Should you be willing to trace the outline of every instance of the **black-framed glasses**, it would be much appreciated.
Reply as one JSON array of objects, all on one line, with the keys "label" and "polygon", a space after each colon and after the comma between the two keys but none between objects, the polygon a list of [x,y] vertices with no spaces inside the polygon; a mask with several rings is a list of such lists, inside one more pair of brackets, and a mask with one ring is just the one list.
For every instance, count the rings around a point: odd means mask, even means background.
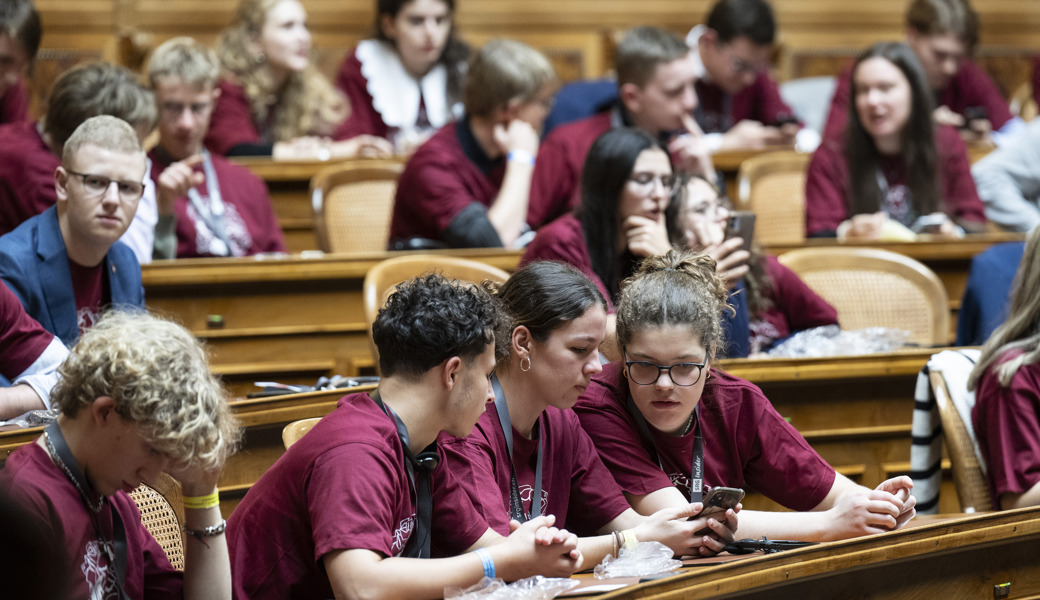
[{"label": "black-framed glasses", "polygon": [[106,193],[112,183],[116,184],[118,193],[121,199],[128,201],[132,201],[140,199],[144,191],[144,184],[141,182],[133,181],[115,180],[101,175],[82,173],[66,169],[67,173],[80,177],[82,181],[84,189],[93,197],[99,196]]},{"label": "black-framed glasses", "polygon": [[638,385],[651,385],[656,383],[663,372],[667,372],[672,382],[677,386],[686,387],[694,385],[699,381],[703,369],[707,364],[707,360],[701,363],[687,362],[678,363],[668,366],[663,366],[647,361],[625,361],[626,368],[629,380]]},{"label": "black-framed glasses", "polygon": [[647,190],[651,189],[655,182],[659,182],[667,194],[673,194],[679,186],[681,179],[679,176],[673,174],[657,175],[647,172],[638,172],[632,174],[628,179],[642,189]]}]

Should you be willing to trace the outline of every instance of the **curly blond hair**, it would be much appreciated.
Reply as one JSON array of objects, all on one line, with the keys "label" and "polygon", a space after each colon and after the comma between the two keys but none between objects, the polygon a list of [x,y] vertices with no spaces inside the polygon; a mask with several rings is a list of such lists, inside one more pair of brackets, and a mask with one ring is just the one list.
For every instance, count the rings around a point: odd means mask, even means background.
[{"label": "curly blond hair", "polygon": [[716,261],[708,255],[672,249],[666,255],[646,257],[634,275],[623,282],[616,313],[617,317],[616,329],[618,345],[624,350],[635,332],[666,326],[685,327],[693,333],[712,358],[722,349],[722,317],[724,311],[734,311],[727,301],[730,292],[716,273]]},{"label": "curly blond hair", "polygon": [[273,112],[273,142],[288,141],[300,136],[315,135],[331,135],[335,129],[349,115],[349,105],[345,96],[340,92],[310,63],[303,72],[293,72],[281,89],[276,89],[267,69],[259,68],[262,64],[250,50],[250,42],[260,35],[269,13],[277,4],[286,0],[242,0],[235,13],[230,26],[221,33],[218,50],[218,58],[226,76],[242,86],[251,106],[254,119],[259,124],[267,123]]},{"label": "curly blond hair", "polygon": [[225,458],[233,452],[241,437],[240,429],[229,408],[221,384],[210,372],[204,350],[191,334],[181,326],[141,311],[116,311],[107,313],[81,337],[59,370],[61,379],[52,391],[51,398],[65,416],[72,417],[101,397],[113,397],[117,414],[139,426],[146,442],[179,464],[210,469],[221,466]]}]

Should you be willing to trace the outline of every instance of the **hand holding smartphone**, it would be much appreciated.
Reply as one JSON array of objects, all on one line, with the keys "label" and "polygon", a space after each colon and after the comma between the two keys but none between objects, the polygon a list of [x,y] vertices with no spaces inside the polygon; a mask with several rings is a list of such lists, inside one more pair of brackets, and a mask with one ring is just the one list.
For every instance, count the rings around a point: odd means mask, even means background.
[{"label": "hand holding smartphone", "polygon": [[736,237],[742,238],[743,242],[739,249],[750,252],[751,244],[753,238],[756,218],[755,213],[748,211],[734,211],[728,219],[725,236],[726,240]]},{"label": "hand holding smartphone", "polygon": [[743,498],[746,492],[739,488],[722,487],[715,487],[703,498],[702,503],[703,507],[700,513],[689,518],[688,520],[692,520],[717,514],[718,513],[724,513],[728,510],[737,506]]}]

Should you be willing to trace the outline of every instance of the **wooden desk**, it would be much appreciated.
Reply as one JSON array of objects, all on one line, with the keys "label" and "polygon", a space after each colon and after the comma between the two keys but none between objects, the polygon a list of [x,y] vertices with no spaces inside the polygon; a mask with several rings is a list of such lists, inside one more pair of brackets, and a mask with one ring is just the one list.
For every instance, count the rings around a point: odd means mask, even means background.
[{"label": "wooden desk", "polygon": [[997,598],[993,587],[1010,582],[1010,598],[1037,598],[1040,593],[1040,508],[1031,508],[927,523],[893,532],[839,542],[832,542],[770,555],[762,555],[701,567],[689,568],[676,576],[654,582],[634,585],[596,597],[605,600],[641,599],[662,600],[721,598],[729,600],[763,600],[777,598],[870,598],[874,600],[919,600],[939,598]]}]

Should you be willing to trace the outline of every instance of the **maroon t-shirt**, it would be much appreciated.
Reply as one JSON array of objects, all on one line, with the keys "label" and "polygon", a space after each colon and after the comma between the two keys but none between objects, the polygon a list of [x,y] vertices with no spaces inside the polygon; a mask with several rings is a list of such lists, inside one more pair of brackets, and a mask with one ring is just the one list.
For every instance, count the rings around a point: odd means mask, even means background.
[{"label": "maroon t-shirt", "polygon": [[[60,468],[54,464],[45,450],[35,442],[18,448],[8,457],[4,469],[0,470],[0,488],[26,509],[31,517],[31,525],[39,531],[39,539],[46,541],[62,552],[61,563],[53,567],[67,577],[68,588],[61,597],[70,600],[88,600],[113,597],[114,573],[108,562],[105,548],[111,548],[113,536],[113,510],[118,512],[126,535],[126,566],[124,588],[129,598],[181,598],[183,594],[183,573],[173,568],[162,549],[142,523],[136,504],[126,493],[119,491],[105,501],[99,514],[93,518],[74,486]],[[98,523],[97,529],[92,522],[95,517]]]},{"label": "maroon t-shirt", "polygon": [[60,163],[60,158],[53,154],[37,131],[35,122],[21,121],[0,126],[0,235],[10,232],[23,222],[53,206],[56,201],[54,174]]},{"label": "maroon t-shirt", "polygon": [[27,87],[24,79],[19,79],[19,81],[6,92],[0,99],[0,124],[25,121],[30,119],[28,108],[29,102]]},{"label": "maroon t-shirt", "polygon": [[[539,514],[556,516],[556,527],[565,527],[579,535],[591,535],[629,508],[628,502],[599,458],[593,445],[572,411],[548,407],[539,418],[537,439],[527,439],[513,426],[513,463],[516,468],[518,487],[525,513],[531,514],[539,441],[543,444],[543,472]],[[453,472],[484,519],[495,531],[505,536],[509,534],[511,470],[510,458],[496,408],[492,403],[481,417],[470,436],[456,439],[442,433],[440,444],[443,459],[437,471],[437,476]]]},{"label": "maroon t-shirt", "polygon": [[[945,106],[955,113],[964,115],[966,109],[972,107],[981,107],[986,109],[988,119],[991,123],[993,130],[1000,130],[1012,117],[1008,104],[990,77],[976,64],[969,60],[965,60],[946,88],[938,92],[935,98],[936,106]],[[850,108],[851,81],[853,64],[850,64],[839,74],[822,137],[826,140],[842,140]]]},{"label": "maroon t-shirt", "polygon": [[597,138],[612,129],[612,110],[606,110],[589,117],[555,128],[546,138],[540,147],[534,172],[528,214],[528,222],[536,228],[572,210],[580,205],[581,176],[587,154]]},{"label": "maroon t-shirt", "polygon": [[225,79],[219,82],[218,87],[221,93],[216,102],[211,117],[210,126],[204,141],[205,146],[215,154],[225,155],[233,148],[242,144],[256,144],[273,143],[273,139],[264,139],[260,129],[254,118],[250,104],[243,87]]},{"label": "maroon t-shirt", "polygon": [[[331,551],[364,548],[388,557],[401,555],[414,529],[416,514],[415,496],[406,470],[403,449],[393,420],[365,393],[342,397],[336,408],[295,444],[255,483],[228,520],[228,541],[231,554],[234,595],[240,599],[328,599],[334,595],[321,559]],[[473,545],[487,529],[464,494],[451,495],[438,488],[455,486],[453,477],[434,482],[435,503],[433,539],[459,551]],[[452,539],[445,541],[442,523],[453,523]]]},{"label": "maroon t-shirt", "polygon": [[[219,155],[211,154],[225,210],[224,220],[232,256],[244,256],[267,252],[285,252],[284,237],[270,201],[267,188],[263,181],[246,168],[232,163]],[[213,245],[218,239],[190,201],[188,196],[176,199],[175,205],[177,245],[177,258],[223,256],[215,251]],[[153,165],[151,172],[152,178],[158,186],[159,176],[170,163],[157,148],[148,153]],[[207,185],[205,181],[196,188],[204,204],[209,204]],[[196,165],[195,171],[203,172],[202,165]]]},{"label": "maroon t-shirt", "polygon": [[600,456],[624,492],[639,496],[674,485],[688,498],[695,433],[703,435],[705,491],[716,486],[751,488],[790,509],[800,511],[810,510],[823,501],[833,485],[836,472],[773,407],[757,386],[713,368],[699,403],[699,421],[693,432],[681,437],[669,436],[650,427],[653,446],[643,438],[636,422],[627,409],[628,381],[622,374],[623,364],[615,362],[605,366],[579,400],[575,408],[581,424],[598,449]]},{"label": "maroon t-shirt", "polygon": [[17,298],[4,283],[0,282],[0,375],[12,381],[33,364],[53,340],[54,336],[28,315]]},{"label": "maroon t-shirt", "polygon": [[72,259],[68,259],[72,285],[76,304],[78,329],[80,334],[84,333],[94,325],[100,317],[103,306],[108,303],[104,288],[104,261],[93,267],[85,267],[75,263]]},{"label": "maroon t-shirt", "polygon": [[379,112],[375,109],[373,99],[367,88],[367,81],[362,72],[362,66],[354,49],[342,64],[336,79],[336,87],[348,98],[351,111],[349,116],[337,129],[334,135],[335,139],[347,139],[364,134],[373,135],[389,139],[390,132]]},{"label": "maroon t-shirt", "polygon": [[568,213],[539,229],[535,237],[527,247],[518,266],[541,260],[553,260],[565,262],[581,270],[596,286],[608,303],[608,312],[612,314],[614,309],[610,294],[602,280],[593,270],[581,223],[573,213]]},{"label": "maroon t-shirt", "polygon": [[772,344],[802,330],[838,323],[837,310],[811,289],[792,271],[780,263],[775,256],[766,255],[762,258],[765,262],[765,271],[772,284],[764,290],[764,295],[771,301],[771,305],[758,319],[752,319],[749,325],[750,335],[750,345],[752,353],[758,352],[768,349]]},{"label": "maroon t-shirt", "polygon": [[735,94],[729,95],[716,84],[702,79],[697,81],[695,85],[698,99],[698,106],[694,113],[699,124],[705,133],[724,133],[742,120],[753,120],[768,125],[774,125],[780,116],[793,116],[793,110],[783,101],[776,83],[766,71],[760,71],[753,83]]},{"label": "maroon t-shirt", "polygon": [[995,367],[1023,353],[1019,350],[1004,353],[980,378],[976,391],[976,403],[972,410],[972,420],[980,450],[986,462],[990,492],[994,507],[1000,507],[999,498],[1004,493],[1022,494],[1040,482],[1040,364],[1034,363],[1020,367],[1006,388],[997,379]]},{"label": "maroon t-shirt", "polygon": [[[808,167],[806,187],[806,233],[811,236],[826,232],[834,232],[843,221],[850,217],[851,185],[842,142],[826,139],[815,152]],[[986,221],[984,206],[979,198],[971,173],[966,147],[956,130],[948,126],[941,126],[936,129],[936,148],[938,156],[937,174],[943,210],[949,216],[964,220],[982,223]],[[901,213],[890,213],[890,217],[910,225],[919,214],[908,194],[907,176],[900,157],[886,157],[880,166],[888,188],[884,209],[900,208]]]}]

